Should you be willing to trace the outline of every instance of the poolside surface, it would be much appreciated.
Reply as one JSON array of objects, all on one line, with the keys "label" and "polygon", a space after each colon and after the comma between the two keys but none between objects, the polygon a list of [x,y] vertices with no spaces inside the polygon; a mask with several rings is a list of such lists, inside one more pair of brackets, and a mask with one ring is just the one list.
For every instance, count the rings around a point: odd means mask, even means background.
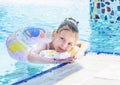
[{"label": "poolside surface", "polygon": [[88,53],[87,55],[78,60],[74,63],[70,64],[68,64],[62,67],[47,73],[41,76],[36,77],[26,82],[19,84],[22,85],[53,85],[119,85],[120,83],[120,73],[119,75],[120,69],[120,56],[115,55],[101,54],[98,55],[94,53]]}]

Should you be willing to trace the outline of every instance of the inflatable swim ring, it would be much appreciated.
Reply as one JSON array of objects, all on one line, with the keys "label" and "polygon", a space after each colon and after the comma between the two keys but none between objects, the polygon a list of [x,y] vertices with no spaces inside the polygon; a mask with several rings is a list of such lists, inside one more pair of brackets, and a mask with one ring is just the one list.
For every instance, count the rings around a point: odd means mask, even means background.
[{"label": "inflatable swim ring", "polygon": [[[7,50],[10,56],[15,59],[19,61],[23,61],[26,62],[27,60],[27,52],[36,44],[40,42],[48,42],[49,38],[48,37],[48,33],[46,32],[47,31],[41,28],[29,27],[28,28],[20,30],[17,31],[13,33],[9,36],[8,37],[6,41]],[[47,57],[54,58],[52,57],[56,58],[54,57],[65,58],[67,56],[72,56],[76,53],[75,49],[71,49],[70,52],[60,53],[57,52],[53,50],[47,50],[40,52],[40,55]]]},{"label": "inflatable swim ring", "polygon": [[70,56],[74,56],[76,53],[78,49],[77,47],[73,47],[75,48],[71,48],[71,50],[67,52],[61,53],[54,50],[45,50],[40,52],[40,55],[45,57],[52,58],[57,58],[62,59],[66,58]]}]

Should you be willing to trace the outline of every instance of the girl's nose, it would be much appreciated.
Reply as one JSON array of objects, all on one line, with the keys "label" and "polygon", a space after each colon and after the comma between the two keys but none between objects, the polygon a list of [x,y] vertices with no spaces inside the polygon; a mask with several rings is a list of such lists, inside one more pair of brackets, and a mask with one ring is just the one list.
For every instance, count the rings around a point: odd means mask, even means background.
[{"label": "girl's nose", "polygon": [[62,47],[61,45],[62,49],[65,49],[63,50],[67,49],[67,43],[62,43]]}]

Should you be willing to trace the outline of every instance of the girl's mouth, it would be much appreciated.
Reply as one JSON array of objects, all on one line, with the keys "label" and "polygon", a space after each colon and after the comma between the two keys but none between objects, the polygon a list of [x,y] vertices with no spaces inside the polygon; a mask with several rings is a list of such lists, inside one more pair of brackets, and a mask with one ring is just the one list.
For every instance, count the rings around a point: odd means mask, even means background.
[{"label": "girl's mouth", "polygon": [[65,52],[66,50],[61,48],[60,46],[58,49],[60,52]]}]

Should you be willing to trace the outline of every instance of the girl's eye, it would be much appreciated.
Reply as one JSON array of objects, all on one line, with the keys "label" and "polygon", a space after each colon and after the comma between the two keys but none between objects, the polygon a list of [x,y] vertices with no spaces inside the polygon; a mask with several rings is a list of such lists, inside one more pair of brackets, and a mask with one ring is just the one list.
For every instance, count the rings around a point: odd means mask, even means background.
[{"label": "girl's eye", "polygon": [[68,43],[69,46],[72,46],[72,43]]},{"label": "girl's eye", "polygon": [[63,40],[65,38],[61,37],[59,38]]}]

